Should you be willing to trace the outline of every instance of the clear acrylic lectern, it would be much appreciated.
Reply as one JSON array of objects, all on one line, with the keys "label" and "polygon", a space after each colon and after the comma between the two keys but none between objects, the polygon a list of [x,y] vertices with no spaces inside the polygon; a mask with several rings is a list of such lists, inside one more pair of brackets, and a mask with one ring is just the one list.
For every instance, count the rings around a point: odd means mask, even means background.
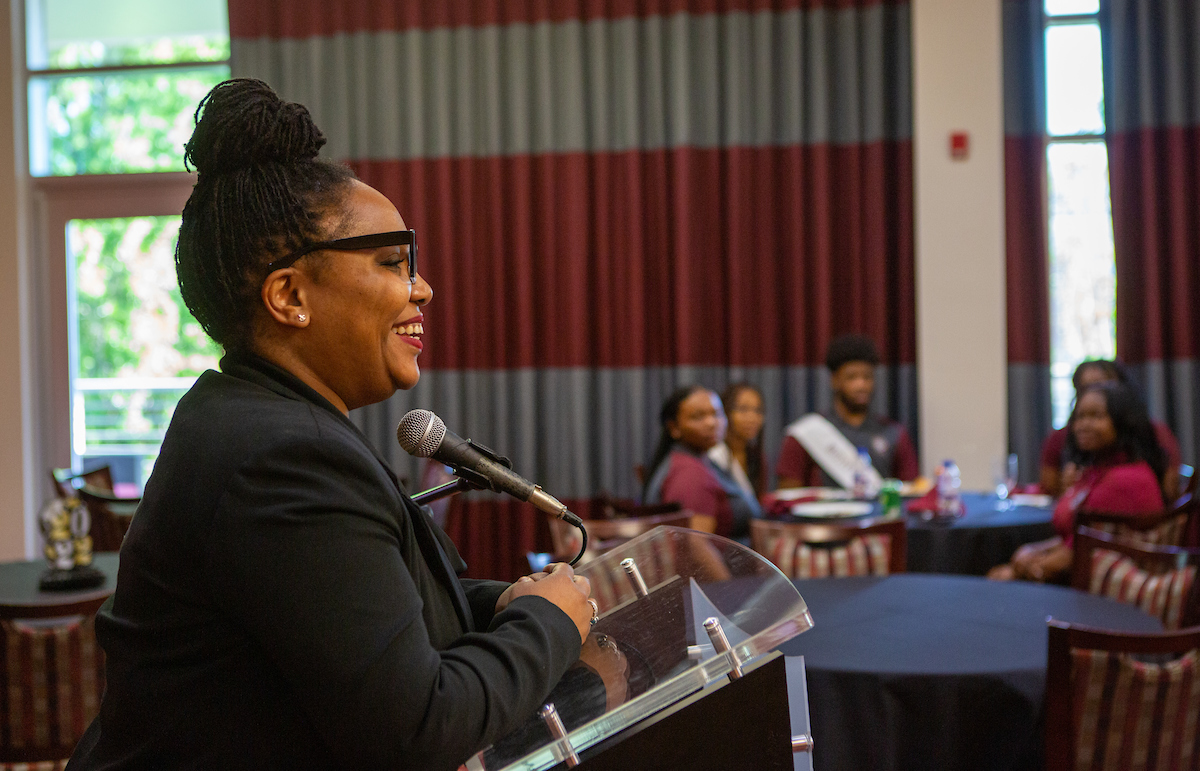
[{"label": "clear acrylic lectern", "polygon": [[[746,719],[748,731],[763,722],[757,712],[769,681],[764,673],[756,685],[738,686],[743,674],[766,662],[775,647],[813,626],[807,606],[789,579],[759,554],[731,540],[685,528],[659,527],[607,552],[576,570],[590,580],[600,616],[583,648],[581,659],[550,694],[542,711],[518,730],[467,761],[467,771],[543,771],[560,763],[587,768],[622,767],[593,760],[606,753],[616,755],[625,738],[652,730],[648,727],[676,719],[672,741],[694,741],[698,755],[707,751],[703,744],[726,728],[738,735],[736,721]],[[641,752],[654,752],[659,745],[643,736]],[[783,690],[782,726],[789,737],[785,694]],[[659,767],[650,757],[636,767]],[[680,736],[680,726],[695,736]]]}]

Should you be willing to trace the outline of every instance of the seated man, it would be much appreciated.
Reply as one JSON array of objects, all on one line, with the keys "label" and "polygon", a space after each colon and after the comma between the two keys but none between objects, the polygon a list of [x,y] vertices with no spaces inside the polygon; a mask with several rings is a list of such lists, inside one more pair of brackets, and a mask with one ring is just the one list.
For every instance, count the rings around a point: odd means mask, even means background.
[{"label": "seated man", "polygon": [[[874,369],[879,361],[879,355],[871,339],[861,335],[846,335],[833,340],[827,349],[826,365],[830,371],[834,399],[832,409],[819,413],[855,447],[867,449],[872,465],[884,477],[910,481],[916,478],[919,471],[915,449],[904,427],[884,416],[871,414],[870,407],[874,390]],[[798,439],[797,422],[788,426],[777,465],[778,488],[808,486],[840,486],[811,456]]]}]

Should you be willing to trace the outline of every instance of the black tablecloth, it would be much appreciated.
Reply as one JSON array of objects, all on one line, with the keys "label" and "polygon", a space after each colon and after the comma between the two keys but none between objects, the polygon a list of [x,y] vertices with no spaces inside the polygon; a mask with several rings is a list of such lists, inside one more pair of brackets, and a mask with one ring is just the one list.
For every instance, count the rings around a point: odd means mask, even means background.
[{"label": "black tablecloth", "polygon": [[917,515],[908,515],[907,570],[913,572],[984,575],[990,568],[1008,561],[1019,546],[1054,536],[1051,524],[1052,509],[1017,505],[1005,508],[995,496],[976,493],[963,493],[965,516],[945,522],[923,520]]},{"label": "black tablecloth", "polygon": [[[918,514],[907,514],[907,572],[985,575],[990,568],[1008,561],[1019,546],[1054,536],[1051,523],[1052,509],[1021,505],[1005,506],[992,494],[967,492],[962,495],[965,511],[964,517],[947,520],[925,520]],[[869,514],[841,521],[861,521],[878,518],[882,512],[877,502]],[[793,518],[799,521],[830,521],[799,516]]]},{"label": "black tablecloth", "polygon": [[779,648],[787,655],[805,655],[816,770],[827,770],[1040,769],[1043,741],[1040,730],[1046,661],[1046,617],[1127,631],[1162,631],[1161,623],[1132,606],[1059,587],[1022,583],[999,583],[969,576],[896,575],[882,578],[813,579],[795,582],[814,618],[815,626]]},{"label": "black tablecloth", "polygon": [[49,567],[49,563],[43,559],[0,563],[0,607],[5,608],[7,617],[20,617],[20,608],[71,604],[82,600],[109,596],[115,588],[119,561],[117,552],[103,552],[94,554],[93,564],[107,576],[105,582],[98,587],[76,591],[43,592],[38,589],[39,580]]}]

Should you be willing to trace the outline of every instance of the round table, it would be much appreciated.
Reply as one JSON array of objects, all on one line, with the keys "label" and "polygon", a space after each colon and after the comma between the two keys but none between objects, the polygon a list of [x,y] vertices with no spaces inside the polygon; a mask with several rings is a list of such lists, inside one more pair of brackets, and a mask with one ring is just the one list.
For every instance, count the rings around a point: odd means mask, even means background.
[{"label": "round table", "polygon": [[973,577],[899,574],[887,577],[800,580],[795,582],[814,619],[814,627],[779,647],[784,654],[805,656],[816,769],[1039,769],[1042,761],[1041,721],[1047,650],[1046,618],[1126,631],[1162,631],[1161,623],[1135,607],[1066,588],[1018,582],[1000,583]]},{"label": "round table", "polygon": [[115,588],[119,561],[118,552],[101,552],[94,554],[93,565],[106,575],[105,582],[99,586],[85,590],[44,592],[38,589],[39,580],[49,567],[48,563],[43,559],[0,563],[0,618],[41,618],[71,615],[81,612],[79,607],[85,607],[112,594]]},{"label": "round table", "polygon": [[1009,561],[1017,548],[1024,544],[1049,538],[1054,535],[1051,508],[1022,505],[1007,505],[993,494],[969,493],[962,494],[965,516],[947,521],[921,519],[919,515],[909,514],[907,525],[907,568],[909,572],[941,573],[983,575],[992,567]]},{"label": "round table", "polygon": [[[907,550],[906,568],[908,572],[985,575],[990,568],[1008,561],[1020,545],[1049,538],[1055,534],[1051,524],[1052,508],[1014,504],[1000,501],[994,494],[967,492],[962,494],[965,513],[962,517],[946,520],[928,520],[915,513],[906,514]],[[881,514],[879,504],[875,503],[870,514],[835,521],[863,521],[876,518]],[[826,519],[795,516],[796,521],[830,521]]]}]

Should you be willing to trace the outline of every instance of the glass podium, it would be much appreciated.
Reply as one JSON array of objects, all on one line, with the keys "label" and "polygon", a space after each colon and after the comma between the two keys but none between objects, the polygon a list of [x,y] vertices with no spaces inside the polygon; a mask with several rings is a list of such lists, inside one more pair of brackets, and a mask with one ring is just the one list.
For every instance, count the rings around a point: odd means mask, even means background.
[{"label": "glass podium", "polygon": [[813,626],[807,606],[791,581],[761,555],[732,540],[684,528],[659,527],[619,546],[575,570],[589,579],[600,613],[578,662],[551,692],[542,711],[517,730],[471,758],[466,764],[467,771],[544,771],[566,760],[569,767],[577,764],[579,754],[598,745],[611,746],[619,733],[706,698],[706,692],[735,680],[782,643]]}]

